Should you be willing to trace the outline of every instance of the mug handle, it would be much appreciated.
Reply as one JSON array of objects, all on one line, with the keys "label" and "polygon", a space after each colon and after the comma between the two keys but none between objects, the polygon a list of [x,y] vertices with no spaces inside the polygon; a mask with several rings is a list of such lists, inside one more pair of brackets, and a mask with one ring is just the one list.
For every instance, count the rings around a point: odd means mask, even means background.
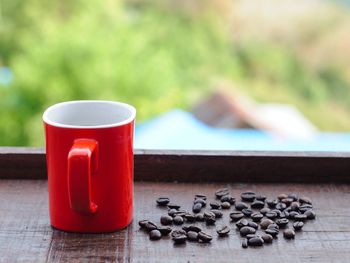
[{"label": "mug handle", "polygon": [[98,145],[97,141],[89,139],[76,139],[68,155],[68,191],[70,204],[70,208],[79,213],[92,214],[96,213],[98,205],[92,201],[92,187],[91,176],[97,171],[98,163]]}]

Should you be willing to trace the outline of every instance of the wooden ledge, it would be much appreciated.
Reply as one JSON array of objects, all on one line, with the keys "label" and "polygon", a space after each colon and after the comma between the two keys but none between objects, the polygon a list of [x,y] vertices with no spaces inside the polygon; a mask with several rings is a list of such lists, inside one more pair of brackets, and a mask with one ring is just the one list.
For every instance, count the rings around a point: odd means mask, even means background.
[{"label": "wooden ledge", "polygon": [[[330,152],[283,152],[229,151],[189,151],[167,150],[135,150],[135,181],[167,181],[190,182],[254,182],[271,183],[275,182],[292,183],[350,183],[350,153]],[[40,148],[12,147],[0,147],[0,179],[46,179],[45,151]]]}]

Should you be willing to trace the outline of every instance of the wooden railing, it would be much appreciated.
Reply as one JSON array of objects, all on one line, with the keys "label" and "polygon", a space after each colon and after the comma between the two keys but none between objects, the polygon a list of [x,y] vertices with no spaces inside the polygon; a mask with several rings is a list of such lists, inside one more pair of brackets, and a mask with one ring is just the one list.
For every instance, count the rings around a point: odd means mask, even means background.
[{"label": "wooden railing", "polygon": [[[203,181],[230,182],[268,182],[335,183],[350,182],[350,153],[324,152],[270,152],[230,151],[202,151],[148,150],[135,150],[135,180],[152,181],[168,181],[191,182]],[[11,147],[0,147],[0,179],[46,179],[46,173],[45,150],[38,148]]]}]

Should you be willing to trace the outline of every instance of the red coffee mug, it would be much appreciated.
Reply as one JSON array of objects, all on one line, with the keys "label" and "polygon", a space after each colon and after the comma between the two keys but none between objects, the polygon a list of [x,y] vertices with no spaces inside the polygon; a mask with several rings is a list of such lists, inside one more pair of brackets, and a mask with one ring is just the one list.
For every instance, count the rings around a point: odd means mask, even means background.
[{"label": "red coffee mug", "polygon": [[48,174],[49,204],[51,225],[58,229],[71,232],[94,233],[110,232],[127,227],[133,218],[133,138],[136,109],[128,104],[109,101],[72,101],[57,104],[48,108],[43,115],[46,135],[46,154]]}]

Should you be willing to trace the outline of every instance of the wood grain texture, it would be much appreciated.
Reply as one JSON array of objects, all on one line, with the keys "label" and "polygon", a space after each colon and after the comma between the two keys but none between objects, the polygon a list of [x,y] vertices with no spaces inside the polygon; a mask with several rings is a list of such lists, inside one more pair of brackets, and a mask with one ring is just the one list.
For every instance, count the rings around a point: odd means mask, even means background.
[{"label": "wood grain texture", "polygon": [[43,149],[38,148],[16,147],[0,147],[0,178],[17,179],[43,179],[47,178],[46,167],[45,153]]},{"label": "wood grain texture", "polygon": [[[135,150],[135,180],[140,181],[217,182],[249,182],[254,183],[259,182],[270,183],[274,182],[297,183],[350,183],[350,153],[322,152],[274,152],[208,151],[170,151],[148,150]],[[45,153],[43,149],[32,148],[0,147],[0,178],[5,179],[46,179],[46,172]]]},{"label": "wood grain texture", "polygon": [[[135,187],[135,214],[134,221],[128,228],[121,231],[109,234],[81,234],[67,233],[52,229],[49,224],[47,201],[47,182],[43,180],[0,180],[0,262],[233,262],[302,262],[343,262],[347,262],[350,257],[350,185],[344,184],[317,185],[285,184],[248,184],[164,183],[136,182]],[[168,237],[158,241],[150,241],[147,234],[139,229],[137,222],[142,219],[151,219],[158,223],[160,215],[166,213],[166,209],[157,207],[154,200],[160,196],[169,196],[172,201],[181,205],[185,209],[190,209],[194,194],[203,193],[207,195],[209,200],[214,200],[213,194],[216,189],[224,186],[230,188],[231,194],[237,198],[242,191],[251,190],[273,197],[282,192],[296,192],[300,194],[309,196],[313,201],[317,216],[316,220],[307,222],[302,232],[298,233],[295,240],[287,241],[281,236],[272,244],[259,248],[241,249],[241,239],[236,231],[232,231],[228,238],[218,238],[215,232],[215,227],[210,227],[207,232],[213,234],[214,238],[211,244],[201,244],[188,242],[184,245],[174,246],[172,240]],[[223,219],[217,221],[217,225],[228,224],[234,228],[234,224],[228,222],[229,211],[225,211]],[[203,223],[196,223],[204,227]]]}]

